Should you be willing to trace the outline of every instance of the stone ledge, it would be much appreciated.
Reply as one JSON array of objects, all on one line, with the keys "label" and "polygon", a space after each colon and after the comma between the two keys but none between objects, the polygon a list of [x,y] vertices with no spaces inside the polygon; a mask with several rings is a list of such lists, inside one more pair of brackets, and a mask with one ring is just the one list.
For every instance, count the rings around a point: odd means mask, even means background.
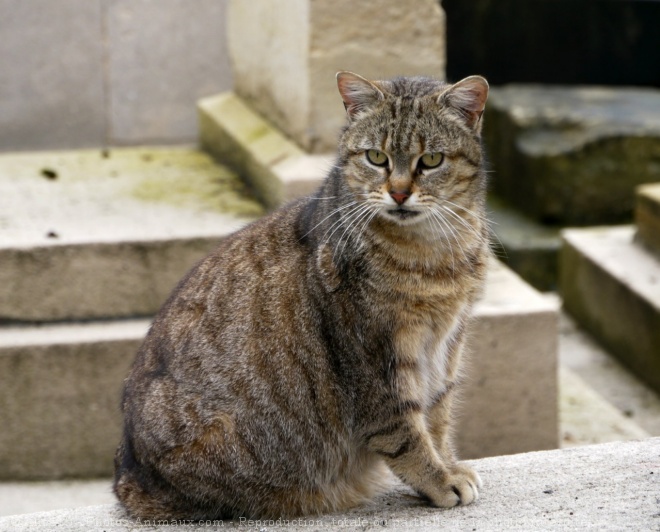
[{"label": "stone ledge", "polygon": [[[502,530],[519,531],[589,530],[608,531],[657,529],[660,518],[657,495],[660,491],[660,437],[640,441],[612,443],[578,448],[495,457],[473,461],[472,465],[482,476],[484,483],[480,499],[472,505],[446,510],[429,508],[402,485],[370,504],[345,513],[308,518],[306,524],[248,523],[233,521],[206,525],[168,526],[167,530],[211,530],[223,528],[306,530],[360,530],[375,529],[432,531],[440,529],[490,531]],[[0,531],[59,530],[63,532],[98,531],[159,530],[156,526],[129,519],[117,505],[102,505],[0,518]]]},{"label": "stone ledge", "polygon": [[657,181],[657,170],[654,162],[660,155],[660,90],[648,88],[610,87],[553,87],[520,84],[494,88],[490,94],[484,125],[484,138],[496,177],[493,182],[495,193],[537,220],[565,225],[594,225],[629,221],[634,207],[634,189],[637,185]]},{"label": "stone ledge", "polygon": [[644,245],[660,257],[660,183],[639,186],[636,191],[636,200],[635,219],[638,229],[637,236]]},{"label": "stone ledge", "polygon": [[216,246],[219,240],[263,213],[263,207],[247,195],[238,177],[197,149],[151,147],[0,155],[0,321],[55,321],[71,319],[96,319],[150,315],[156,312],[178,280],[194,263]]},{"label": "stone ledge", "polygon": [[[0,480],[72,478],[112,474],[112,458],[120,436],[119,402],[122,384],[148,325],[148,319],[115,322],[12,327],[0,327],[0,405],[0,414]],[[489,273],[486,294],[475,310],[466,369],[456,437],[457,447],[463,457],[470,458],[554,448],[558,446],[557,393],[556,369],[557,359],[557,309],[505,267],[493,260]]]},{"label": "stone ledge", "polygon": [[640,378],[656,390],[660,390],[660,260],[634,241],[635,228],[631,226],[565,230],[562,234],[564,242],[560,259],[560,287],[566,310],[584,327]]},{"label": "stone ledge", "polygon": [[236,94],[229,92],[203,99],[198,102],[201,147],[219,160],[233,168],[249,183],[259,198],[270,208],[277,208],[280,204],[295,198],[311,194],[318,187],[333,163],[334,155],[310,155],[306,153],[254,110]]}]

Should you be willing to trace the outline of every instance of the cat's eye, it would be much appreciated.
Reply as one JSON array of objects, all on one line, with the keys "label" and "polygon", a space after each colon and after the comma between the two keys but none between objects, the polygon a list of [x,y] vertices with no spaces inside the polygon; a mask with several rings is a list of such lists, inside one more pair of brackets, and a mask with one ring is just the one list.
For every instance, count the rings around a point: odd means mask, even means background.
[{"label": "cat's eye", "polygon": [[426,153],[419,159],[418,164],[418,168],[423,169],[430,169],[438,167],[442,162],[444,158],[443,153],[439,152],[432,153]]},{"label": "cat's eye", "polygon": [[386,154],[381,151],[373,149],[369,149],[366,153],[367,158],[369,162],[377,166],[388,166],[388,158]]}]

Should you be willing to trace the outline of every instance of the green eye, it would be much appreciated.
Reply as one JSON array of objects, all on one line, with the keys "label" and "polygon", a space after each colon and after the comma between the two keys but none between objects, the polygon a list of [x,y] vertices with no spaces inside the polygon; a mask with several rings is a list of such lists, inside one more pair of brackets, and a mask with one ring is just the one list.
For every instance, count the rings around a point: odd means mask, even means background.
[{"label": "green eye", "polygon": [[366,155],[369,162],[377,166],[388,166],[388,158],[386,154],[378,150],[372,149],[366,152]]},{"label": "green eye", "polygon": [[426,153],[420,158],[418,163],[418,167],[424,169],[436,168],[441,164],[444,158],[443,154],[439,152],[433,153]]}]

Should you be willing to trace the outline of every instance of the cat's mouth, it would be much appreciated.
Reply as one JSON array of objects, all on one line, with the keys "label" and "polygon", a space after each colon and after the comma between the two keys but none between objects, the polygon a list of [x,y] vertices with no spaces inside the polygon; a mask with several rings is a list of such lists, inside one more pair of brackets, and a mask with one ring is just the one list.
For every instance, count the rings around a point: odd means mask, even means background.
[{"label": "cat's mouth", "polygon": [[421,214],[420,212],[406,209],[401,207],[395,209],[391,209],[387,210],[387,213],[392,216],[399,219],[404,220],[410,219],[415,217]]}]

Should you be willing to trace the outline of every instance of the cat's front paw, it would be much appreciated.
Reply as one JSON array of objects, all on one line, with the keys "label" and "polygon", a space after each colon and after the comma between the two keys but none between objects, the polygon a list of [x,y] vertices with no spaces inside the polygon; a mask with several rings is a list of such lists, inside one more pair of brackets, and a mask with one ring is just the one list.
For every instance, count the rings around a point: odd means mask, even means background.
[{"label": "cat's front paw", "polygon": [[455,464],[450,468],[450,472],[444,479],[439,493],[437,497],[431,499],[431,503],[436,506],[447,508],[462,505],[470,504],[478,499],[479,495],[479,490],[482,486],[482,482],[478,474],[471,468],[464,464]]}]

